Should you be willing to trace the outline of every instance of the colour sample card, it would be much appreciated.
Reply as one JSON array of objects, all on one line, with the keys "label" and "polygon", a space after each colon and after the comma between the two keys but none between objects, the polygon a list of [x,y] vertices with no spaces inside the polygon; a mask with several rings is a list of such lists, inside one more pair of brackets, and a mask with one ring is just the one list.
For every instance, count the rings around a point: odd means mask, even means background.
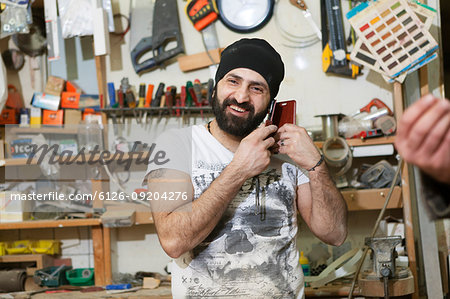
[{"label": "colour sample card", "polygon": [[[402,83],[406,77],[407,73],[410,73],[412,69],[409,70],[409,71],[392,78],[388,76],[369,49],[364,43],[362,39],[358,39],[354,47],[350,56],[351,60],[357,63],[382,74],[385,80],[390,83],[394,81],[394,80]],[[429,30],[436,14],[436,10],[428,6],[413,0],[414,1],[408,2],[408,4],[419,18],[423,25],[425,30]],[[436,57],[434,55],[433,59]]]},{"label": "colour sample card", "polygon": [[422,62],[428,57],[432,56],[438,47],[436,42],[426,28],[424,24],[414,12],[405,0],[381,0],[374,2],[364,2],[352,10],[346,15],[350,23],[354,28],[360,39],[372,55],[365,57],[358,53],[354,56],[377,68],[376,64],[377,62],[387,76],[394,78],[414,67],[417,63]]}]

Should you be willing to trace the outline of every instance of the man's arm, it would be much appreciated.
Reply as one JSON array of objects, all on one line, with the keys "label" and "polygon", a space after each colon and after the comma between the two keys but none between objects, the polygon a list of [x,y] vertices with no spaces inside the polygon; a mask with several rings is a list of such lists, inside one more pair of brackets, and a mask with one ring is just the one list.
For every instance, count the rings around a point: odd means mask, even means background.
[{"label": "man's arm", "polygon": [[322,241],[331,245],[339,246],[345,241],[347,234],[347,206],[342,196],[331,179],[325,165],[321,165],[313,171],[309,172],[310,182],[297,186],[297,205],[299,212],[313,233]]},{"label": "man's arm", "polygon": [[[347,234],[347,206],[340,192],[336,187],[329,174],[326,165],[322,164],[309,173],[310,182],[297,186],[297,205],[299,212],[313,233],[324,242],[332,245],[339,246],[345,241]],[[279,152],[288,155],[300,167],[306,169],[311,169],[320,159],[320,154],[305,129],[295,125],[286,124],[278,130],[280,140],[279,143],[280,147]]]},{"label": "man's arm", "polygon": [[148,189],[152,192],[186,192],[193,205],[181,205],[176,203],[169,207],[158,204],[155,209],[152,204],[153,217],[160,241],[163,248],[169,256],[176,258],[193,249],[208,236],[220,220],[228,205],[238,193],[245,180],[262,172],[270,164],[270,153],[268,149],[275,143],[274,139],[268,136],[276,131],[276,126],[270,126],[257,129],[241,141],[232,161],[212,183],[200,197],[193,201],[193,189],[189,175],[179,171],[164,169],[151,172],[148,179]]}]

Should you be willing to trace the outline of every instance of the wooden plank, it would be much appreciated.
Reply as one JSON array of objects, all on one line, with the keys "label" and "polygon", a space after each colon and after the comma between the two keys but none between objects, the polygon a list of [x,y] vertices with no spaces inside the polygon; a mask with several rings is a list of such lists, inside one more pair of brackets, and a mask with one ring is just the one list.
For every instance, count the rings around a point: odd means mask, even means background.
[{"label": "wooden plank", "polygon": [[393,83],[394,91],[394,112],[395,118],[398,122],[399,121],[403,113],[404,107],[403,101],[403,97],[402,84],[398,83],[399,82],[395,82]]},{"label": "wooden plank", "polygon": [[36,270],[51,266],[53,265],[53,257],[45,254],[26,254],[22,255],[10,255],[0,256],[0,263],[11,263],[34,262],[37,264],[33,267],[27,267],[27,275],[33,275]]},{"label": "wooden plank", "polygon": [[[335,297],[339,297],[348,296],[350,291],[350,285],[345,284],[341,284],[335,285],[330,284],[319,288],[314,288],[306,287],[305,290],[305,295],[307,298],[312,297],[324,297],[328,298]],[[353,291],[353,296],[357,296],[361,295],[361,293],[360,289],[357,285]]]},{"label": "wooden plank", "polygon": [[[384,204],[386,197],[389,192],[388,188],[383,189],[375,189],[353,190],[341,191],[343,196],[346,201],[347,205],[349,211],[368,210],[378,210],[382,208]],[[398,208],[402,208],[401,191],[401,187],[395,186],[392,195],[387,208],[390,209]]]},{"label": "wooden plank", "polygon": [[96,227],[92,227],[92,237],[94,257],[95,284],[97,286],[101,286],[105,285],[105,267],[104,248],[104,244],[102,227]]},{"label": "wooden plank", "polygon": [[105,284],[111,284],[112,282],[112,277],[111,256],[111,229],[106,227],[103,227],[103,235],[104,251],[104,255],[105,275]]},{"label": "wooden plank", "polygon": [[[197,53],[197,54],[181,56],[177,58],[179,66],[181,71],[186,72],[195,70],[207,67],[213,64],[218,64],[220,61],[220,54],[223,50],[223,48],[218,48],[220,49],[216,49],[208,51],[211,57],[208,56],[207,52]],[[210,61],[212,57],[213,61]]]},{"label": "wooden plank", "polygon": [[99,94],[99,98],[101,102],[102,103],[101,108],[107,107],[106,103],[107,99],[106,94],[107,87],[106,86],[106,62],[105,55],[101,55],[99,56],[95,56],[96,71],[98,88]]},{"label": "wooden plank", "polygon": [[[405,226],[405,233],[406,245],[409,262],[409,266],[411,271],[414,278],[414,283],[415,291],[412,295],[412,299],[418,299],[419,297],[418,281],[416,252],[415,247],[413,223],[412,210],[409,176],[408,164],[403,162],[403,166],[401,170],[402,176],[403,211],[403,215]],[[402,85],[396,81],[394,84],[394,110],[396,121],[400,120],[404,110],[403,99],[403,94]]]},{"label": "wooden plank", "polygon": [[421,96],[423,96],[429,93],[429,89],[428,72],[428,65],[427,67],[426,65],[421,68],[420,67],[419,73],[420,91]]},{"label": "wooden plank", "polygon": [[136,216],[135,225],[144,224],[153,224],[154,222],[152,216],[152,212],[151,214],[150,208],[144,207],[139,207],[140,211],[136,211]]},{"label": "wooden plank", "polygon": [[101,222],[100,218],[91,218],[87,219],[79,219],[57,220],[40,220],[19,222],[9,223],[0,223],[0,230],[21,229],[27,229],[50,228],[59,228],[68,227],[91,226],[100,226]]},{"label": "wooden plank", "polygon": [[[385,137],[372,138],[361,140],[363,139],[346,139],[347,144],[354,147],[361,146],[376,145],[389,144],[393,144],[395,140],[395,136],[387,136]],[[322,149],[324,141],[317,141],[313,143],[318,147]]]}]

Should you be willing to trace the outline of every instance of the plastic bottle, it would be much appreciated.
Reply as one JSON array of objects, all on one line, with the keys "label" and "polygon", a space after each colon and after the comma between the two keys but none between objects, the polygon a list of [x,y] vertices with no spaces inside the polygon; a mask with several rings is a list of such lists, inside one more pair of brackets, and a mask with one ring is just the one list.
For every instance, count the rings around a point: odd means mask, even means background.
[{"label": "plastic bottle", "polygon": [[304,252],[302,251],[301,250],[300,255],[299,262],[301,265],[303,272],[304,276],[310,276],[310,267],[308,258],[304,256]]}]

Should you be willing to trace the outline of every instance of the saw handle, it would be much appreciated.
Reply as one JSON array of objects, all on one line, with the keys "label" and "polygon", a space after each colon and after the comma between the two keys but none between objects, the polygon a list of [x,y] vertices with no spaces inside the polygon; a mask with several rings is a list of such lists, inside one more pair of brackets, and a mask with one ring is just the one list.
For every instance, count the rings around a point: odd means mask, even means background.
[{"label": "saw handle", "polygon": [[365,112],[370,113],[373,106],[377,107],[378,109],[382,108],[386,108],[388,111],[389,115],[391,115],[393,114],[389,107],[382,101],[380,99],[376,98],[373,98],[367,105],[360,109],[360,112]]},{"label": "saw handle", "polygon": [[214,0],[190,0],[185,8],[185,12],[188,18],[194,26],[196,30],[201,31],[210,24],[215,21],[218,17],[216,5]]},{"label": "saw handle", "polygon": [[138,59],[145,53],[149,51],[153,50],[153,46],[152,39],[151,37],[147,37],[142,39],[131,52],[131,60],[136,73],[140,74],[139,73],[145,70],[153,68],[157,66],[157,63],[155,57],[150,58],[146,60],[141,63],[138,63]]}]

